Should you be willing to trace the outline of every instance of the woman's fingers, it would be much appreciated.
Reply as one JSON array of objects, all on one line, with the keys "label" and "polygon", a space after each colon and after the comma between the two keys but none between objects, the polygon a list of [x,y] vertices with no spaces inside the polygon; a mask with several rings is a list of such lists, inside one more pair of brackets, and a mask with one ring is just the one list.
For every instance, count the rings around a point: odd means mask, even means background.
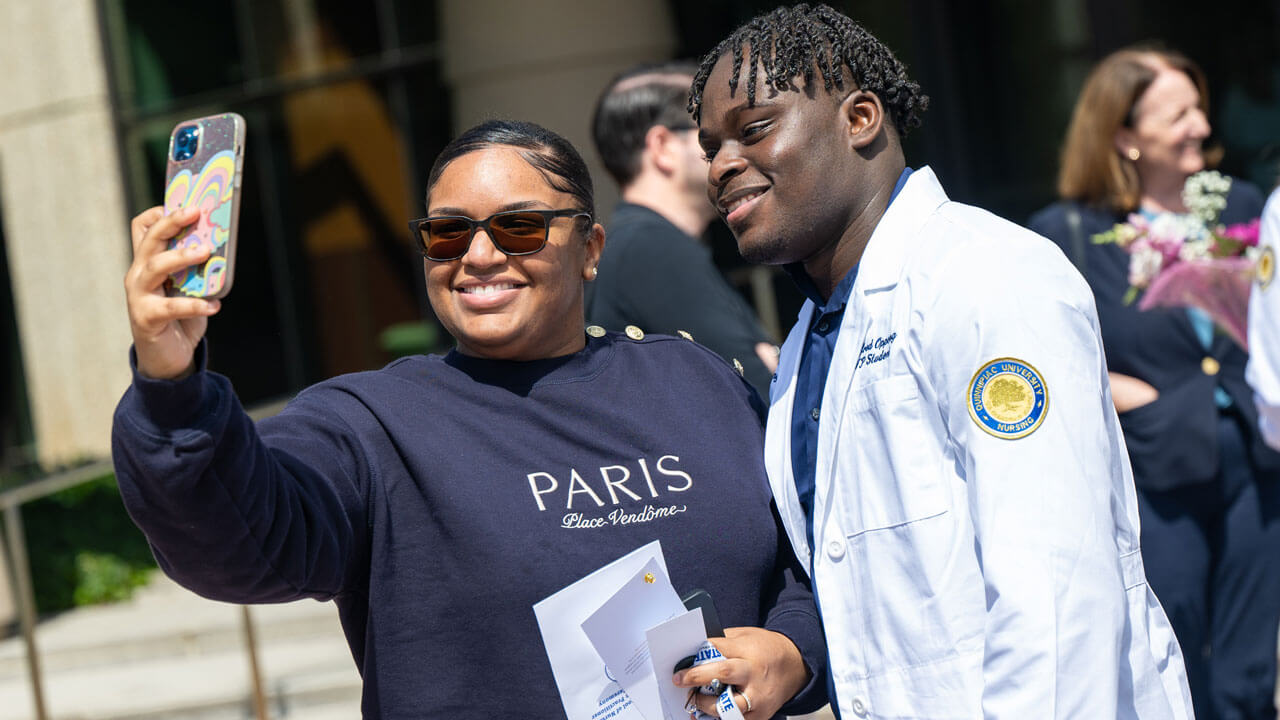
[{"label": "woman's fingers", "polygon": [[186,247],[167,250],[151,256],[144,264],[144,273],[151,278],[158,276],[159,280],[157,284],[162,284],[165,278],[189,267],[205,262],[209,257],[211,253],[210,249],[200,244],[193,244]]},{"label": "woman's fingers", "polygon": [[163,294],[162,287],[168,277],[184,269],[205,262],[211,254],[210,249],[200,244],[193,244],[185,247],[135,255],[134,261],[126,275],[126,293],[129,298],[151,294]]},{"label": "woman's fingers", "polygon": [[[717,706],[720,696],[702,695],[695,690],[692,695],[694,703],[700,712],[715,717],[720,717],[720,712]],[[735,690],[732,695],[733,702],[748,720],[753,720],[753,716],[748,714],[749,712],[745,695]]]},{"label": "woman's fingers", "polygon": [[734,650],[734,642],[727,638],[716,638],[710,641],[727,659],[721,661],[702,664],[676,673],[673,677],[673,682],[679,687],[699,687],[710,684],[715,678],[726,684],[740,685],[750,681],[750,664],[746,661],[730,657]]},{"label": "woman's fingers", "polygon": [[164,212],[163,207],[155,206],[144,211],[133,218],[131,222],[131,242],[134,253],[137,254],[143,238],[149,229],[164,216]]},{"label": "woman's fingers", "polygon": [[141,328],[157,330],[171,322],[188,318],[212,316],[220,310],[220,300],[184,297],[156,297],[134,304],[132,316],[135,325]]},{"label": "woman's fingers", "polygon": [[[697,688],[710,685],[717,681],[725,686],[742,686],[750,683],[751,667],[748,662],[728,656],[735,651],[736,644],[730,638],[716,638],[710,641],[727,659],[715,662],[707,663],[676,673],[673,680],[677,686],[691,687],[691,698],[700,711],[719,718],[719,712],[714,707],[720,695],[704,695],[698,692]],[[738,703],[741,710],[745,708],[745,704]]]},{"label": "woman's fingers", "polygon": [[163,207],[156,206],[145,211],[133,219],[131,229],[135,258],[139,255],[146,256],[163,250],[168,240],[176,236],[185,227],[199,219],[199,210],[192,208],[183,208],[165,216]]},{"label": "woman's fingers", "polygon": [[220,301],[200,298],[178,297],[168,297],[160,295],[141,298],[129,303],[129,314],[134,336],[135,342],[146,340],[165,334],[170,324],[193,318],[207,318],[217,313],[220,309]]}]

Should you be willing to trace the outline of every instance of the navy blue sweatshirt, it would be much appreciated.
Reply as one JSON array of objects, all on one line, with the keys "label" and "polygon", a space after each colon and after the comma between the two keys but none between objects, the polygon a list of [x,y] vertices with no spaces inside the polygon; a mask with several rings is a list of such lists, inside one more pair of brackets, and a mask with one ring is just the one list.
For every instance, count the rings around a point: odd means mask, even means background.
[{"label": "navy blue sweatshirt", "polygon": [[[777,522],[763,468],[760,406],[753,392],[723,360],[693,342],[659,335],[636,341],[612,333],[570,356],[522,363],[476,359],[458,354],[405,357],[380,370],[337,377],[303,391],[280,415],[253,425],[225,377],[201,369],[179,382],[149,380],[138,375],[116,409],[112,449],[122,497],[166,573],[202,596],[245,604],[309,598],[335,601],[364,686],[362,706],[365,718],[564,716],[532,608],[535,602],[652,539],[661,538],[672,581],[678,592],[701,586],[711,593],[724,626],[762,625],[791,637],[816,678],[825,674],[825,649],[810,589]],[[811,682],[785,711],[808,712],[826,701],[821,682]]]}]

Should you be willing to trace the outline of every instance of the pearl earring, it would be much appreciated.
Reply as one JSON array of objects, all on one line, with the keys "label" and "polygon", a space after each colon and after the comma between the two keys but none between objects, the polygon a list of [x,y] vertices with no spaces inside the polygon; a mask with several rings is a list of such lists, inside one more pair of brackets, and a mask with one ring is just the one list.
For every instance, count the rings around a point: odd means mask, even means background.
[{"label": "pearl earring", "polygon": [[1128,149],[1127,154],[1128,159],[1135,162],[1139,160],[1141,156],[1140,150],[1136,147],[1132,147]]}]

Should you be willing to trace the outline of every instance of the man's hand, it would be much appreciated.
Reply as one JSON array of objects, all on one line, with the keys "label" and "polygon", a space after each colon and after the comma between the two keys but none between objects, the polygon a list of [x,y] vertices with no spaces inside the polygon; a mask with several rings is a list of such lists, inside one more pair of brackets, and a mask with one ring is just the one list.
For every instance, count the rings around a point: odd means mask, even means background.
[{"label": "man's hand", "polygon": [[[720,662],[709,663],[676,673],[672,680],[677,686],[693,688],[709,684],[715,679],[735,688],[734,700],[747,720],[761,720],[770,718],[808,683],[809,672],[798,649],[785,635],[756,627],[726,628],[724,638],[714,638],[710,641],[726,659]],[[694,700],[702,712],[719,717],[714,707],[715,697],[694,693]]]},{"label": "man's hand", "polygon": [[146,377],[160,379],[181,379],[194,372],[194,350],[206,331],[208,317],[219,311],[219,300],[166,296],[164,283],[171,274],[206,261],[210,254],[208,249],[196,246],[185,249],[167,249],[167,241],[200,216],[196,209],[185,209],[166,216],[162,207],[154,207],[134,217],[131,227],[134,260],[126,274],[124,283],[131,329],[139,372]]}]

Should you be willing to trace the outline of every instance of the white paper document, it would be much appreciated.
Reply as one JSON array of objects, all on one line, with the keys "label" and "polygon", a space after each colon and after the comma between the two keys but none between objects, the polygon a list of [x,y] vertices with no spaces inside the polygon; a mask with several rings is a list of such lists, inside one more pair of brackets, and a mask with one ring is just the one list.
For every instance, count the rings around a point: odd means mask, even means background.
[{"label": "white paper document", "polygon": [[648,720],[605,667],[605,663],[592,645],[582,627],[583,622],[596,611],[652,559],[665,569],[665,562],[659,542],[654,541],[605,566],[539,602],[533,607],[568,720]]},{"label": "white paper document", "polygon": [[701,608],[694,608],[645,631],[654,676],[660,680],[657,684],[661,700],[668,717],[683,719],[688,717],[684,707],[689,695],[689,689],[676,686],[670,680],[676,664],[685,657],[695,655],[706,640],[706,632]]},{"label": "white paper document", "polygon": [[669,680],[679,659],[695,654],[706,638],[701,609],[687,611],[671,584],[659,542],[654,541],[605,566],[534,605],[535,613],[568,720],[681,720],[688,715],[683,709],[689,691],[674,686]]},{"label": "white paper document", "polygon": [[647,720],[674,720],[664,712],[657,678],[652,665],[645,631],[686,611],[667,576],[666,569],[654,560],[650,560],[583,622],[582,629],[611,672]]}]

